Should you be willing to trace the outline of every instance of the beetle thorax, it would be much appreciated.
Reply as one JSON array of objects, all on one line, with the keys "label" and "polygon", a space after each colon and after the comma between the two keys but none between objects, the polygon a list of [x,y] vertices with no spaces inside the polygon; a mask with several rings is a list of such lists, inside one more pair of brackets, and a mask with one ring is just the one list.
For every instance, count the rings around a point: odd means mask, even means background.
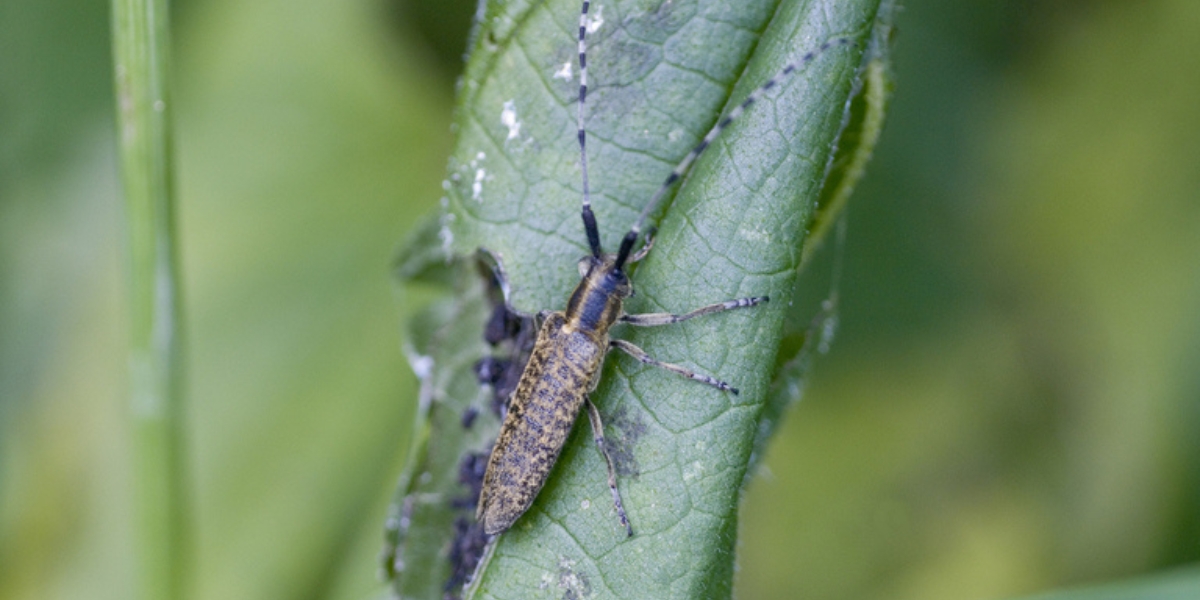
[{"label": "beetle thorax", "polygon": [[607,335],[608,330],[622,314],[623,300],[632,294],[632,287],[625,273],[615,266],[615,255],[604,255],[600,258],[588,256],[580,260],[579,265],[581,280],[572,294],[565,312],[566,327],[573,329]]}]

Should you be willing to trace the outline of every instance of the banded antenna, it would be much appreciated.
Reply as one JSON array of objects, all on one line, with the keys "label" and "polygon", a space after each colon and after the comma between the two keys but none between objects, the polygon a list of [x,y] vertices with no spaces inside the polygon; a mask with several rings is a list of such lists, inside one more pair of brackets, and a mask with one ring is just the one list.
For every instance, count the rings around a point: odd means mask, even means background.
[{"label": "banded antenna", "polygon": [[[662,200],[674,184],[683,177],[694,162],[724,130],[763,95],[795,72],[802,69],[831,48],[856,45],[854,41],[846,37],[837,37],[821,44],[817,49],[806,52],[798,61],[791,62],[750,94],[714,126],[671,172],[646,205],[622,241],[618,251],[615,267],[618,271],[627,263],[634,245],[641,232],[645,221]],[[584,0],[580,14],[578,44],[580,75],[580,88],[577,121],[578,138],[580,146],[583,194],[582,207],[582,217],[592,255],[599,259],[602,254],[597,223],[591,206],[586,151],[586,134],[584,124],[584,106],[586,101],[587,81],[586,46],[587,18],[590,0]]]},{"label": "banded antenna", "polygon": [[577,119],[577,135],[580,147],[583,197],[582,202],[582,218],[592,256],[598,259],[602,255],[597,222],[591,207],[586,150],[586,133],[584,123],[584,106],[586,101],[587,81],[586,44],[587,18],[590,0],[583,0],[579,23],[578,46],[578,51],[580,74],[580,83]]}]

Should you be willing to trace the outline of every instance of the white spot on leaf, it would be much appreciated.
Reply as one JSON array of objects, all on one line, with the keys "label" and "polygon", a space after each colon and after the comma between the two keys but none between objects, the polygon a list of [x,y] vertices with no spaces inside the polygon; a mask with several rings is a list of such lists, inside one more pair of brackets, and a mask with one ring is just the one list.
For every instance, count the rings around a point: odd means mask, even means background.
[{"label": "white spot on leaf", "polygon": [[469,168],[475,170],[472,186],[472,198],[478,202],[482,202],[483,183],[489,178],[486,170],[479,164],[486,159],[486,154],[481,151],[477,153],[476,157],[469,162]]},{"label": "white spot on leaf", "polygon": [[433,358],[431,356],[416,354],[415,353],[408,357],[411,368],[418,379],[423,380],[431,376],[434,364]]},{"label": "white spot on leaf", "polygon": [[449,211],[449,199],[446,197],[441,197],[442,216],[440,220],[439,237],[442,243],[442,248],[448,262],[450,259],[454,238],[451,225],[455,219],[455,215]]},{"label": "white spot on leaf", "polygon": [[596,33],[604,23],[602,12],[603,6],[598,5],[593,16],[589,16],[586,27],[588,33]]},{"label": "white spot on leaf", "polygon": [[757,227],[745,227],[737,229],[739,237],[752,242],[767,245],[771,244],[772,238],[771,234],[768,230]]},{"label": "white spot on leaf", "polygon": [[508,140],[516,139],[519,135],[520,131],[521,123],[517,118],[514,100],[504,102],[501,114],[501,123],[508,128]]},{"label": "white spot on leaf", "polygon": [[569,81],[573,79],[572,66],[571,62],[567,60],[558,71],[554,73],[553,78],[557,79],[561,79]]},{"label": "white spot on leaf", "polygon": [[472,185],[472,196],[475,201],[482,202],[482,197],[481,197],[483,186],[483,182],[486,177],[486,171],[482,168],[478,168],[476,171],[474,181]]}]

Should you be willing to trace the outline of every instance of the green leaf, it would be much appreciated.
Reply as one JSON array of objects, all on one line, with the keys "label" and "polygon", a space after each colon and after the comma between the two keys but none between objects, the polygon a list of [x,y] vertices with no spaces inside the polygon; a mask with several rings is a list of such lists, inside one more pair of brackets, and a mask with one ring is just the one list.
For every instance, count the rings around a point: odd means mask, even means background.
[{"label": "green leaf", "polygon": [[833,164],[820,198],[810,235],[805,239],[801,267],[805,265],[817,248],[821,245],[833,224],[842,213],[850,197],[863,176],[881,135],[894,82],[891,77],[888,42],[891,34],[893,13],[896,9],[894,3],[889,1],[881,5],[878,24],[875,28],[871,45],[873,52],[864,70],[862,91],[854,97],[850,109],[850,124],[841,134]]},{"label": "green leaf", "polygon": [[1182,600],[1200,597],[1200,569],[1193,567],[1185,569],[1138,578],[1118,583],[1113,583],[1077,590],[1055,592],[1026,597],[1022,600]]},{"label": "green leaf", "polygon": [[[481,337],[487,312],[482,278],[459,261],[444,269],[455,276],[455,294],[431,305],[411,321],[404,349],[420,381],[419,404],[412,435],[409,465],[399,485],[387,519],[382,567],[388,578],[395,578],[395,589],[402,598],[440,598],[453,569],[444,550],[455,540],[455,520],[468,514],[454,508],[454,502],[468,499],[469,493],[458,481],[459,462],[466,451],[485,452],[494,439],[500,423],[483,410],[472,428],[463,427],[462,414],[472,407],[488,403],[472,369],[487,349]],[[413,265],[416,261],[402,256],[401,265]],[[414,241],[422,240],[419,232]]]},{"label": "green leaf", "polygon": [[[681,312],[731,298],[769,294],[776,301],[754,309],[728,312],[668,327],[612,331],[655,356],[728,381],[743,391],[736,397],[640,364],[624,355],[609,356],[594,399],[605,418],[607,437],[616,454],[619,483],[636,536],[626,539],[610,500],[604,463],[585,425],[578,425],[534,506],[491,548],[466,595],[476,598],[581,597],[614,598],[718,598],[730,595],[738,502],[775,366],[804,243],[841,134],[852,117],[849,107],[878,27],[879,0],[804,2],[642,2],[592,3],[588,42],[589,90],[585,114],[592,199],[605,249],[611,251],[668,173],[729,109],[787,65],[832,39],[850,38],[855,46],[834,47],[775,87],[717,139],[654,217],[660,229],[654,250],[631,275],[638,294],[626,303],[627,312]],[[576,128],[578,3],[490,3],[476,30],[455,124],[459,138],[450,162],[445,206],[437,237],[427,228],[401,261],[410,272],[423,272],[438,243],[459,257],[485,247],[500,258],[509,276],[513,303],[520,311],[561,310],[578,279],[575,262],[588,251],[579,215],[581,190]],[[423,495],[420,478],[448,478],[450,462],[432,459],[436,445],[446,452],[462,424],[430,418],[428,443],[397,498],[424,498],[442,503],[435,521],[451,519],[447,491]],[[445,556],[445,532],[440,544],[417,548],[416,538],[426,525],[413,520],[390,534],[406,555]],[[401,597],[438,597],[433,587],[409,585],[407,568],[394,586]],[[434,378],[470,378],[461,365],[434,359]],[[456,402],[479,403],[478,392],[464,389]],[[482,325],[462,345],[478,349]],[[473,318],[482,323],[487,307],[478,303]],[[463,325],[462,315],[443,325]]]},{"label": "green leaf", "polygon": [[[881,5],[879,21],[875,29],[872,56],[865,66],[861,92],[852,99],[849,124],[840,134],[833,166],[828,175],[813,219],[813,226],[804,241],[800,269],[804,269],[846,206],[872,155],[881,133],[892,86],[886,43],[891,27],[890,20],[894,5],[889,2]],[[785,322],[783,339],[776,360],[776,373],[762,411],[748,475],[752,473],[787,409],[801,400],[807,375],[817,351],[825,352],[832,341],[838,319],[838,281],[840,277],[841,251],[838,247],[830,293],[815,316],[790,311]],[[797,280],[796,299],[803,294]],[[844,220],[839,235],[844,241]]]}]

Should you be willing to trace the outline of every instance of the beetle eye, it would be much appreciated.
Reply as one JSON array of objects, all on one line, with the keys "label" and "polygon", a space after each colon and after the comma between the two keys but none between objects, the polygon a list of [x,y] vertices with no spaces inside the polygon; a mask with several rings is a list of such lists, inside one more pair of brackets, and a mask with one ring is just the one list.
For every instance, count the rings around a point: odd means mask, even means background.
[{"label": "beetle eye", "polygon": [[592,257],[586,256],[579,260],[577,265],[579,273],[581,278],[586,277],[590,270],[592,262]]}]

